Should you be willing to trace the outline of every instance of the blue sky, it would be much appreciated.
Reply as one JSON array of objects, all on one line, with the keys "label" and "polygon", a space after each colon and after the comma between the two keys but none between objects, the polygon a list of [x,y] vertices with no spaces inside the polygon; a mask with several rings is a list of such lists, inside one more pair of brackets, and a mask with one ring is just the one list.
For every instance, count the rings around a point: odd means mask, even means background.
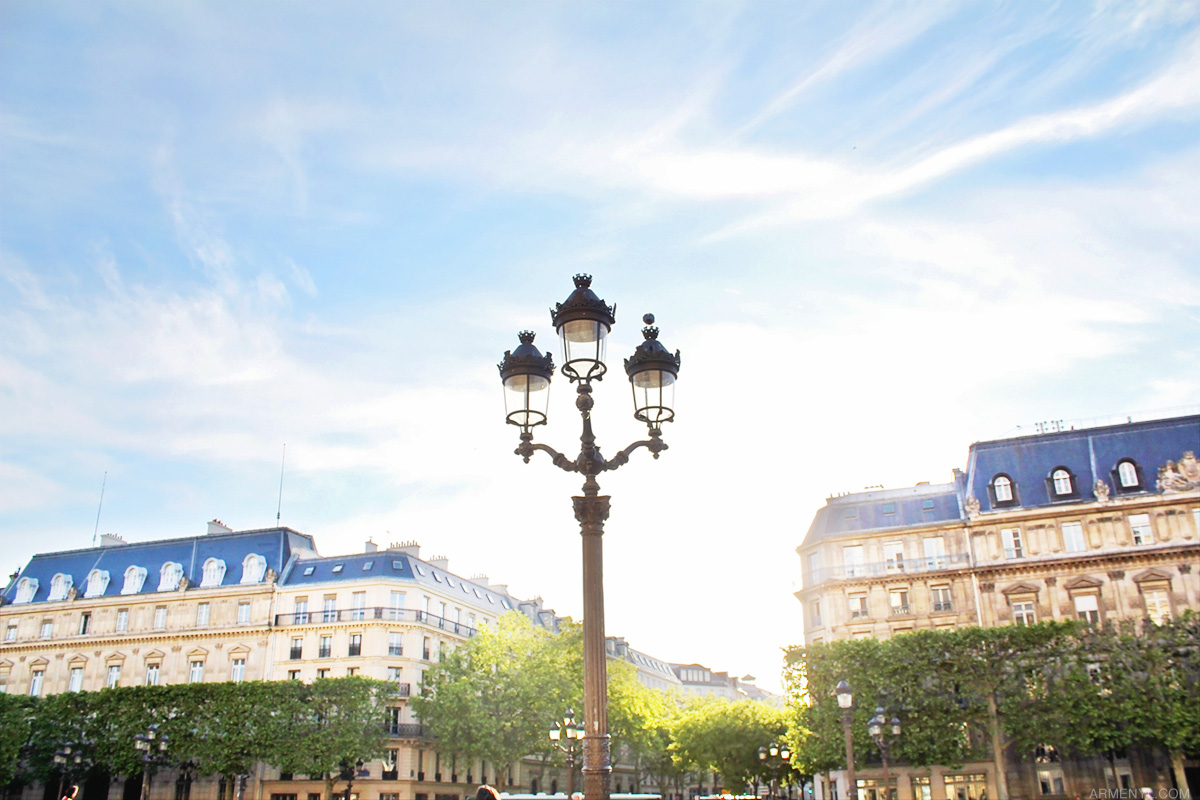
[{"label": "blue sky", "polygon": [[[1197,2],[823,3],[48,3],[0,3],[0,543],[6,575],[38,551],[90,545],[102,480],[107,476],[99,530],[139,540],[201,533],[214,516],[241,530],[274,524],[284,443],[283,523],[315,535],[323,554],[358,551],[363,543],[416,539],[462,574],[485,573],[568,614],[579,616],[579,544],[569,498],[579,483],[541,458],[526,466],[513,454],[517,430],[505,426],[496,362],[526,326],[554,346],[547,308],[570,293],[573,273],[592,273],[598,294],[619,307],[608,357],[615,368],[640,339],[640,315],[655,312],[666,345],[684,351],[669,451],[654,462],[643,451],[600,483],[614,498],[606,535],[607,630],[666,660],[697,661],[778,686],[779,648],[799,640],[795,547],[828,494],[949,479],[971,443],[1043,421],[1194,407],[1200,402],[1200,16]],[[609,455],[641,436],[619,369],[597,389],[597,435]],[[573,453],[579,428],[569,388],[558,378],[543,441]]]}]

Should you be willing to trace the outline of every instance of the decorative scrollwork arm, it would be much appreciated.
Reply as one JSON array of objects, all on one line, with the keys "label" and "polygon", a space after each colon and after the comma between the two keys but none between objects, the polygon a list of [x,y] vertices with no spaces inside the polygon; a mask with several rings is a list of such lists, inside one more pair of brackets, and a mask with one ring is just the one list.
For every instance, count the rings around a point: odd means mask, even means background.
[{"label": "decorative scrollwork arm", "polygon": [[611,459],[605,461],[601,467],[602,471],[614,470],[627,463],[631,454],[640,447],[646,447],[656,460],[662,451],[670,448],[661,438],[661,429],[653,428],[649,431],[651,438],[633,443],[619,452]]},{"label": "decorative scrollwork arm", "polygon": [[529,462],[535,451],[543,451],[550,455],[555,466],[569,472],[580,472],[578,464],[572,459],[546,445],[532,442],[532,433],[522,432],[520,445],[515,449],[514,453],[522,457],[525,463]]}]

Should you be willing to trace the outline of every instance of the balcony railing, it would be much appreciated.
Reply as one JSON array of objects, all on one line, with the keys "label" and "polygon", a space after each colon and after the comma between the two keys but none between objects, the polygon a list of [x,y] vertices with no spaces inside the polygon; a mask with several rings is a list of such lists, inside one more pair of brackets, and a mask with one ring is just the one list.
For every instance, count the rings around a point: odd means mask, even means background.
[{"label": "balcony railing", "polygon": [[942,602],[933,602],[933,612],[946,612],[953,611],[953,603],[950,601],[946,601]]},{"label": "balcony railing", "polygon": [[808,573],[806,585],[813,586],[827,581],[859,578],[880,577],[899,574],[917,574],[962,568],[968,564],[969,559],[966,553],[914,559],[894,560],[821,568]]},{"label": "balcony railing", "polygon": [[407,697],[411,696],[411,683],[401,683],[397,682],[393,690],[393,694],[400,697]]},{"label": "balcony railing", "polygon": [[389,724],[388,729],[389,735],[395,738],[427,738],[425,726],[421,724],[408,723]]},{"label": "balcony railing", "polygon": [[900,605],[894,605],[890,606],[890,616],[902,616],[911,614],[911,607],[907,604],[902,604]]},{"label": "balcony railing", "polygon": [[417,609],[382,607],[339,609],[316,612],[305,611],[291,614],[276,614],[275,619],[275,626],[287,626],[373,620],[414,622],[429,625],[468,638],[475,635],[476,629],[461,622],[434,615],[426,611]]},{"label": "balcony railing", "polygon": [[852,609],[850,615],[851,619],[862,619],[868,617],[868,611],[865,609]]}]

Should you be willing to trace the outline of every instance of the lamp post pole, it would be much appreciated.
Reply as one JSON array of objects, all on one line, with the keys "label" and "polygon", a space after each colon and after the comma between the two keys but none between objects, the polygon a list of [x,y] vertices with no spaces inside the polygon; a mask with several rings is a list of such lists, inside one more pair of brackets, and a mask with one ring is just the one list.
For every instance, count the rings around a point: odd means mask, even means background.
[{"label": "lamp post pole", "polygon": [[890,783],[889,754],[890,748],[895,739],[901,735],[901,723],[897,716],[893,716],[889,722],[885,717],[883,707],[877,707],[875,715],[868,723],[868,731],[874,743],[880,750],[884,774],[884,800],[892,800]]},{"label": "lamp post pole", "polygon": [[847,768],[847,800],[858,800],[851,725],[852,720],[853,700],[852,689],[847,681],[841,680],[836,687],[837,702],[842,710],[842,721]]},{"label": "lamp post pole", "polygon": [[633,390],[636,419],[649,425],[649,439],[633,443],[610,459],[603,458],[591,427],[592,382],[601,380],[607,369],[604,360],[606,338],[615,320],[615,306],[609,306],[590,290],[591,275],[575,275],[573,293],[552,311],[552,322],[562,341],[564,360],[561,373],[577,386],[576,406],[582,418],[581,450],[574,460],[545,445],[533,443],[533,428],[546,422],[549,384],[554,370],[552,356],[540,353],[533,343],[535,336],[530,330],[519,333],[520,347],[506,352],[499,368],[505,390],[507,422],[521,428],[520,444],[515,451],[527,464],[536,450],[546,452],[560,469],[584,475],[583,495],[573,497],[575,517],[579,523],[582,542],[583,633],[584,645],[584,705],[583,771],[586,800],[608,800],[611,775],[610,749],[607,725],[607,670],[605,648],[602,539],[604,522],[608,519],[610,497],[599,495],[598,473],[623,467],[634,450],[645,446],[656,459],[667,446],[661,439],[661,424],[673,420],[673,390],[680,363],[678,350],[673,356],[658,340],[653,315],[645,315],[644,340],[624,365]]}]

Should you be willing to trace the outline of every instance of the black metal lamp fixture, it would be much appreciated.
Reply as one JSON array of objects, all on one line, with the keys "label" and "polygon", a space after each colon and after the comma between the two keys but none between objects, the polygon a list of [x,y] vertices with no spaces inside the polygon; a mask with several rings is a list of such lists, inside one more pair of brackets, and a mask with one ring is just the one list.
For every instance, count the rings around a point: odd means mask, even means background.
[{"label": "black metal lamp fixture", "polygon": [[[602,457],[591,426],[592,382],[601,380],[608,370],[605,361],[606,340],[615,322],[615,305],[609,306],[592,291],[590,275],[575,275],[573,293],[551,311],[552,322],[561,339],[564,362],[560,370],[571,383],[577,384],[576,406],[582,418],[581,451],[574,459],[534,440],[532,429],[547,422],[548,390],[554,367],[552,357],[533,346],[534,333],[522,330],[519,347],[506,353],[498,366],[506,395],[506,422],[520,427],[520,444],[515,451],[527,464],[536,451],[546,452],[561,470],[584,474],[583,495],[572,498],[583,542],[584,696],[586,725],[575,729],[583,738],[585,794],[589,800],[608,800],[611,771],[607,725],[607,668],[604,648],[602,544],[603,525],[609,514],[609,497],[599,495],[598,474],[624,466],[635,449],[646,447],[656,460],[667,445],[662,441],[661,424],[674,420],[673,393],[680,364],[679,351],[672,355],[658,340],[653,315],[645,315],[644,340],[624,364],[634,395],[634,417],[649,426],[649,439],[632,443],[609,459]],[[560,725],[557,732],[570,738],[571,725]]]},{"label": "black metal lamp fixture", "polygon": [[146,732],[137,734],[134,738],[135,748],[141,752],[144,766],[142,786],[142,800],[148,800],[150,787],[150,768],[155,759],[166,755],[169,748],[169,736],[165,734],[159,735],[159,726],[153,723],[147,727]]},{"label": "black metal lamp fixture", "polygon": [[850,800],[857,800],[858,796],[851,725],[853,704],[853,695],[851,686],[846,680],[842,680],[837,684],[835,693],[839,707],[842,711],[842,720],[846,760],[847,796]]},{"label": "black metal lamp fixture", "polygon": [[[569,800],[575,789],[574,770],[578,748],[584,740],[586,730],[582,719],[576,726],[574,713],[572,709],[567,709],[562,720],[554,722],[549,731],[549,737],[555,747],[565,754],[567,762],[567,796]],[[561,739],[567,739],[566,743],[561,743]]]},{"label": "black metal lamp fixture", "polygon": [[890,721],[886,718],[882,707],[877,707],[875,714],[868,722],[868,732],[873,742],[880,750],[884,775],[884,790],[883,797],[887,800],[891,800],[892,796],[889,763],[889,757],[891,745],[901,734],[901,723],[897,716],[893,716]]},{"label": "black metal lamp fixture", "polygon": [[757,751],[759,760],[772,771],[772,779],[769,789],[769,797],[773,798],[777,796],[778,780],[778,775],[781,768],[789,763],[791,755],[790,748],[786,745],[781,745],[772,741],[768,746],[760,746]]}]

